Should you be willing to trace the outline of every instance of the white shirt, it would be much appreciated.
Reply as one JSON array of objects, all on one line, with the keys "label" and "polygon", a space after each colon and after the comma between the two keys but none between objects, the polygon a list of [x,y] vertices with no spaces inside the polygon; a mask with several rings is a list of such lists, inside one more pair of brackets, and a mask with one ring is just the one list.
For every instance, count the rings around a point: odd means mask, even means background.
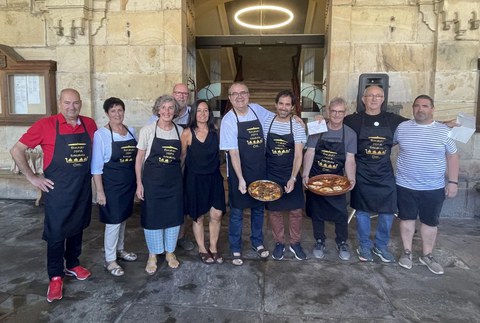
[{"label": "white shirt", "polygon": [[[93,147],[92,151],[91,172],[92,175],[97,174],[103,174],[103,170],[104,164],[109,162],[111,158],[112,150],[112,138],[110,129],[103,127],[97,130],[94,134]],[[115,142],[120,141],[126,141],[134,138],[131,134],[135,135],[135,131],[133,127],[128,127],[129,132],[124,136],[121,135],[113,131],[113,139]]]},{"label": "white shirt", "polygon": [[157,138],[166,139],[176,139],[180,140],[179,137],[184,129],[180,126],[174,124],[177,128],[178,132],[178,136],[174,127],[170,131],[166,131],[158,127],[156,123],[151,124],[147,125],[140,129],[138,142],[137,147],[138,149],[146,151],[145,160],[149,156],[155,133]]},{"label": "white shirt", "polygon": [[[238,135],[237,118],[234,113],[233,107],[222,119],[221,123],[220,132],[220,150],[229,150],[238,149]],[[247,114],[242,116],[237,114],[239,122],[243,122],[250,121],[258,119],[261,125],[263,126],[266,119],[270,116],[275,114],[259,105],[254,103],[249,103],[249,108]],[[255,113],[257,116],[256,118]]]}]

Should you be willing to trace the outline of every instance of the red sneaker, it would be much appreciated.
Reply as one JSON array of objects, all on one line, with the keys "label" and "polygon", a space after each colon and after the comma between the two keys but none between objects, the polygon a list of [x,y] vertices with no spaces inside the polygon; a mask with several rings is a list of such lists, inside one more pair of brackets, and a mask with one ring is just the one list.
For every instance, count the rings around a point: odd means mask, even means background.
[{"label": "red sneaker", "polygon": [[61,300],[62,298],[63,278],[59,276],[54,276],[50,281],[47,293],[47,300],[48,302],[52,302],[54,300]]},{"label": "red sneaker", "polygon": [[69,276],[74,276],[79,280],[84,280],[88,278],[91,274],[91,272],[85,268],[81,266],[76,266],[76,267],[69,269],[65,269],[65,274]]}]

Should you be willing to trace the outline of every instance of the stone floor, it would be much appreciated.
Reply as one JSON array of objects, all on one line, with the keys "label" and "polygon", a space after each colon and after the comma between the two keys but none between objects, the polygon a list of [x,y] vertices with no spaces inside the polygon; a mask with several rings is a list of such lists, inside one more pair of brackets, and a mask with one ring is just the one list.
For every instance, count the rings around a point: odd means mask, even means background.
[{"label": "stone floor", "polygon": [[[181,264],[178,270],[169,269],[162,257],[158,271],[153,277],[144,273],[147,253],[142,230],[139,225],[139,209],[128,223],[127,248],[139,254],[139,261],[123,264],[126,274],[119,278],[113,277],[103,269],[103,232],[96,213],[92,217],[92,225],[85,231],[82,264],[92,270],[93,276],[84,282],[66,278],[64,284],[64,299],[50,303],[46,301],[47,279],[45,267],[45,243],[40,239],[43,222],[43,208],[34,206],[32,201],[0,199],[0,322],[250,322],[480,322],[480,251],[480,219],[441,219],[438,242],[434,254],[445,268],[445,275],[434,275],[416,259],[411,270],[404,269],[395,264],[384,264],[377,259],[372,263],[362,263],[355,257],[345,263],[338,258],[332,239],[327,242],[327,257],[323,260],[311,259],[301,262],[288,253],[283,261],[259,260],[249,248],[249,228],[246,220],[244,234],[245,264],[238,268],[229,262],[219,265],[205,265],[200,262],[195,250],[190,252],[176,251]],[[310,257],[313,244],[310,221],[305,217],[304,225],[303,245]],[[402,252],[397,222],[392,231],[391,249],[397,256]],[[221,249],[228,259],[227,227],[228,215],[224,217],[220,242]],[[273,245],[268,224],[265,224],[265,242],[270,249]],[[355,224],[351,221],[351,245],[355,246]],[[419,253],[420,239],[415,237],[415,256]],[[333,238],[333,227],[328,225],[328,236]]]}]

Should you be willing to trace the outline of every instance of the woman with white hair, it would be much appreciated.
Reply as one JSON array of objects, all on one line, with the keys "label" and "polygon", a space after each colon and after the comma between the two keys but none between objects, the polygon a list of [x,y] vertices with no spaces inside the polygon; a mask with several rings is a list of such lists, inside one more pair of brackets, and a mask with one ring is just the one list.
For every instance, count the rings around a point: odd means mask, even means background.
[{"label": "woman with white hair", "polygon": [[135,166],[137,185],[136,195],[142,202],[141,222],[144,229],[146,241],[149,251],[149,256],[145,270],[149,275],[153,275],[157,269],[157,255],[165,252],[169,268],[177,268],[179,263],[174,254],[180,227],[184,220],[182,171],[180,162],[181,148],[180,138],[183,128],[173,122],[174,115],[178,114],[178,105],[172,96],[165,95],[158,98],[155,102],[153,110],[157,111],[159,118],[156,122],[145,126],[140,130],[139,139],[137,146],[138,152]]}]

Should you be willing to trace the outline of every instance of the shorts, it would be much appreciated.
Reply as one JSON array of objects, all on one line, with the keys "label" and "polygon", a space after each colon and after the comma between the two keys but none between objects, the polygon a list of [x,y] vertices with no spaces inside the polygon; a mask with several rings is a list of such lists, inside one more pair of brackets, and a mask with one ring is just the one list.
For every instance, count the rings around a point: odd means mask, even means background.
[{"label": "shorts", "polygon": [[444,188],[433,190],[427,190],[423,191],[417,190],[413,190],[397,185],[397,193],[399,214],[398,215],[399,219],[404,220],[416,220],[418,215],[422,223],[435,228],[439,222],[439,218],[445,197],[445,192]]}]

